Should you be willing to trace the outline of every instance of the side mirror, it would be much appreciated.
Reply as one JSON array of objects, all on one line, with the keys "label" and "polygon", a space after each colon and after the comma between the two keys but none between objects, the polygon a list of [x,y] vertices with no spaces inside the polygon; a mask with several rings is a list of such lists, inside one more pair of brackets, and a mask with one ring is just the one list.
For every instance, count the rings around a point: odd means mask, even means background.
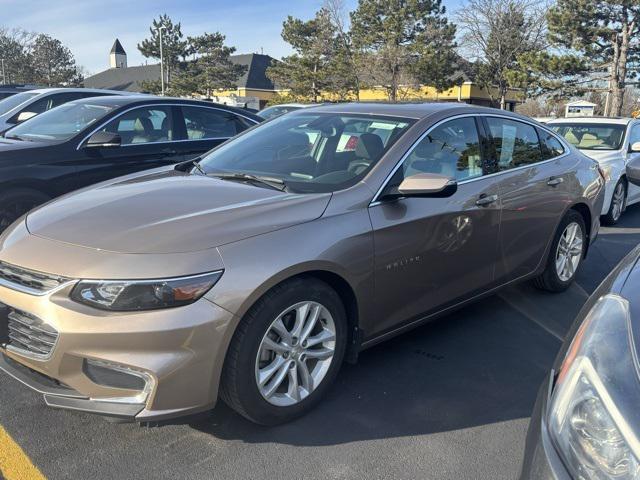
[{"label": "side mirror", "polygon": [[629,182],[635,185],[640,186],[640,157],[628,161],[626,167],[626,175]]},{"label": "side mirror", "polygon": [[32,118],[36,116],[38,114],[35,112],[24,111],[19,113],[16,119],[16,123],[21,123]]},{"label": "side mirror", "polygon": [[457,190],[457,182],[453,179],[449,177],[437,174],[429,173],[421,173],[405,178],[398,188],[398,194],[407,197],[448,197],[454,194]]},{"label": "side mirror", "polygon": [[632,144],[631,144],[629,148],[629,151],[635,153],[636,153],[640,152],[640,142],[636,142]]},{"label": "side mirror", "polygon": [[104,131],[100,131],[93,134],[87,141],[84,148],[109,148],[120,147],[122,143],[120,135],[113,133]]}]

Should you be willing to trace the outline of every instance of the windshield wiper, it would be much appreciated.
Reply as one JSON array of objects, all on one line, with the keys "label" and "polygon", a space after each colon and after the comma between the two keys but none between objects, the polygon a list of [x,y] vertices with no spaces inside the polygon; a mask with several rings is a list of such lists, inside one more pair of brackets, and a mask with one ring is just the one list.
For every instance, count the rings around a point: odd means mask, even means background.
[{"label": "windshield wiper", "polygon": [[286,191],[287,187],[286,183],[282,180],[278,178],[241,173],[235,172],[231,173],[221,172],[216,173],[209,173],[208,176],[225,180],[230,180],[245,181],[260,184],[279,191]]}]

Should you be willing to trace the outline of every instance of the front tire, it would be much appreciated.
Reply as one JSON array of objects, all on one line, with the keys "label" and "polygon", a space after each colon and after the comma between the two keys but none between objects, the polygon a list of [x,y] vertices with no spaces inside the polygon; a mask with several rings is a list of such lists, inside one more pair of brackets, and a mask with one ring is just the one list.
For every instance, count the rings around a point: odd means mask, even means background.
[{"label": "front tire", "polygon": [[626,207],[627,197],[627,185],[624,179],[620,179],[616,185],[614,191],[609,209],[606,215],[604,215],[602,219],[604,224],[611,226],[616,224],[619,220]]},{"label": "front tire", "polygon": [[306,413],[317,404],[335,379],[343,360],[347,342],[347,321],[345,309],[339,296],[329,285],[317,279],[301,277],[287,281],[275,287],[262,297],[249,311],[241,321],[237,328],[227,353],[221,383],[221,398],[233,409],[251,421],[264,425],[275,425],[290,421]]},{"label": "front tire", "polygon": [[572,284],[585,252],[587,239],[584,219],[579,213],[570,209],[565,215],[558,227],[551,246],[544,272],[534,280],[534,284],[537,288],[553,292],[560,292],[565,290]]}]

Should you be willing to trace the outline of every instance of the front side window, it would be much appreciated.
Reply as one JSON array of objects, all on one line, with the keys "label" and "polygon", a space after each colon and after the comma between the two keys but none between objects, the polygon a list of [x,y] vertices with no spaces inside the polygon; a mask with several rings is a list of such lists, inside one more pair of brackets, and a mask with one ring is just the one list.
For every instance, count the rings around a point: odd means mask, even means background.
[{"label": "front side window", "polygon": [[168,106],[149,106],[134,109],[119,116],[109,123],[103,130],[120,136],[122,145],[146,144],[160,142],[165,142],[173,140],[172,108]]},{"label": "front side window", "polygon": [[635,125],[630,129],[629,144],[630,146],[636,143],[640,142],[640,125]]},{"label": "front side window", "polygon": [[32,92],[21,92],[3,99],[0,102],[0,115],[7,113],[26,102],[34,97],[38,95],[38,93]]},{"label": "front side window", "polygon": [[583,150],[618,150],[622,147],[624,140],[624,135],[626,126],[622,124],[606,124],[570,123],[560,123],[549,125],[553,130],[562,136],[571,144],[577,148]]},{"label": "front side window", "polygon": [[210,174],[226,172],[267,176],[284,181],[290,190],[304,193],[336,191],[355,184],[376,164],[395,141],[407,131],[413,120],[383,116],[315,113],[280,116],[213,150],[200,162],[203,169]]},{"label": "front side window", "polygon": [[85,129],[103,118],[112,111],[113,107],[102,105],[95,105],[84,103],[67,103],[55,109],[50,110],[32,119],[9,130],[6,135],[9,138],[14,138],[32,141],[62,141],[70,139]]},{"label": "front side window", "polygon": [[538,128],[538,135],[540,139],[543,160],[551,159],[559,156],[564,153],[564,148],[561,143],[554,135],[547,131]]},{"label": "front side window", "polygon": [[447,122],[435,128],[426,135],[413,149],[391,181],[392,185],[399,185],[404,178],[421,173],[432,173],[441,175],[461,181],[481,176],[483,173],[479,137],[475,119],[471,117],[465,117]]},{"label": "front side window", "polygon": [[225,139],[230,138],[247,129],[251,124],[242,118],[230,112],[210,108],[183,106],[182,109],[188,140],[215,139]]},{"label": "front side window", "polygon": [[536,130],[533,126],[520,122],[508,119],[495,117],[487,117],[486,119],[493,142],[496,156],[497,171],[503,171],[522,166],[529,165],[541,161],[543,158],[538,137]]}]

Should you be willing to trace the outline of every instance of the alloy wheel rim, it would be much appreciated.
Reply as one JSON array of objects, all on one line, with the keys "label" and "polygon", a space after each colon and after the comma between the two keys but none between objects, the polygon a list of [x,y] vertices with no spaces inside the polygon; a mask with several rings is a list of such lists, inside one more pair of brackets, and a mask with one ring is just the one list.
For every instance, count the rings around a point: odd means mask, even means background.
[{"label": "alloy wheel rim", "polygon": [[255,366],[255,379],[261,395],[267,402],[281,407],[294,405],[304,400],[321,384],[331,365],[335,353],[336,337],[335,323],[328,309],[318,302],[306,301],[293,305],[282,312],[270,325],[259,346]]},{"label": "alloy wheel rim", "polygon": [[612,202],[612,218],[617,221],[620,217],[624,206],[624,187],[622,183],[618,183],[614,192]]},{"label": "alloy wheel rim", "polygon": [[583,237],[582,230],[579,224],[574,221],[567,225],[560,238],[556,253],[556,269],[559,279],[565,282],[572,279],[580,263],[583,251]]}]

